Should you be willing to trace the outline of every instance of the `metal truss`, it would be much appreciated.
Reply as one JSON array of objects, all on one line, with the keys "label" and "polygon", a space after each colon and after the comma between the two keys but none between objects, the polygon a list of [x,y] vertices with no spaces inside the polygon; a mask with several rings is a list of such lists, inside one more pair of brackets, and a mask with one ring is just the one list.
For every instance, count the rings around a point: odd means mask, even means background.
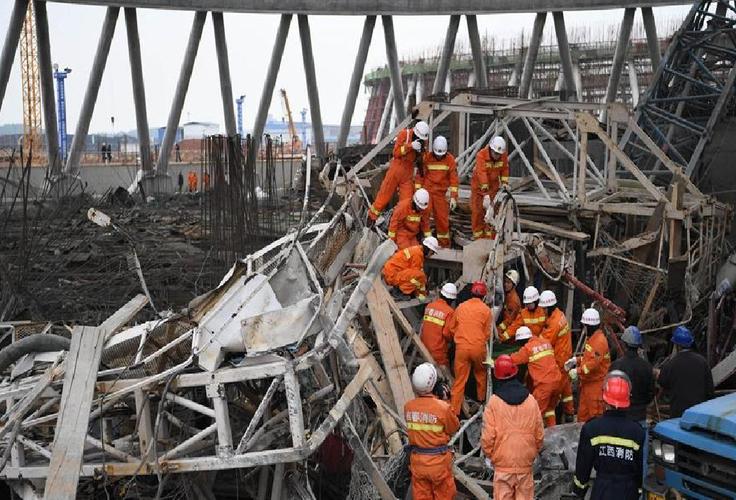
[{"label": "metal truss", "polygon": [[[685,174],[697,183],[704,173],[702,160],[703,152],[711,138],[715,127],[728,109],[734,107],[734,88],[736,81],[736,8],[730,0],[706,1],[696,2],[670,44],[651,85],[636,111],[635,121],[669,158],[684,168]],[[641,169],[661,182],[669,182],[672,177],[665,170],[662,176],[662,160],[647,150],[640,138],[629,128],[622,138],[622,147]]]}]

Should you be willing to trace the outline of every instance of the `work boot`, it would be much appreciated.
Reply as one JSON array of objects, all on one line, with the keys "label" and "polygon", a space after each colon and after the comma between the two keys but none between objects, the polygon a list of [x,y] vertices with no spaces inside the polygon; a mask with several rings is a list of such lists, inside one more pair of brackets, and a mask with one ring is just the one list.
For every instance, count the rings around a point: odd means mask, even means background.
[{"label": "work boot", "polygon": [[569,414],[565,413],[563,416],[563,423],[573,423],[577,420],[575,415],[573,414]]},{"label": "work boot", "polygon": [[397,301],[404,301],[410,299],[411,297],[405,294],[398,288],[391,288],[390,293],[391,297],[395,299]]}]

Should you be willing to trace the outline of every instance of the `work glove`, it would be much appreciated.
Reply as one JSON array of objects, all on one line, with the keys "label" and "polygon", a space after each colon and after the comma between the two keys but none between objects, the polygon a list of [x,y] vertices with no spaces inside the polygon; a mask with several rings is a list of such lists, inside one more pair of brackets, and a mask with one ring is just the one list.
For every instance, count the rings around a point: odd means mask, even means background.
[{"label": "work glove", "polygon": [[420,140],[415,140],[411,143],[412,149],[414,149],[416,152],[420,152],[422,149],[422,144]]},{"label": "work glove", "polygon": [[576,368],[573,368],[568,371],[568,374],[571,380],[573,381],[577,380],[578,376],[578,373]]},{"label": "work glove", "polygon": [[564,367],[566,371],[568,371],[573,368],[577,367],[577,361],[575,357],[571,358],[565,362]]},{"label": "work glove", "polygon": [[456,210],[457,206],[457,200],[454,198],[450,198],[449,203],[450,211],[454,212]]},{"label": "work glove", "polygon": [[484,195],[483,200],[483,208],[487,210],[491,205],[491,200],[490,195]]}]

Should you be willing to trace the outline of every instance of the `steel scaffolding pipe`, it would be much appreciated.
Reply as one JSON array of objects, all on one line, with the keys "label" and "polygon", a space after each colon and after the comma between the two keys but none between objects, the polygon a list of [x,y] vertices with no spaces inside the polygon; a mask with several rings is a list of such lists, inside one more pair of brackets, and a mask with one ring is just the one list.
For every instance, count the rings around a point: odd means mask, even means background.
[{"label": "steel scaffolding pipe", "polygon": [[519,88],[519,97],[523,98],[527,98],[530,90],[533,77],[534,69],[541,41],[547,14],[546,12],[540,12],[535,16],[530,43],[527,52],[522,72],[521,82]]},{"label": "steel scaffolding pipe", "polygon": [[212,17],[213,25],[221,91],[223,106],[224,121],[227,135],[232,136],[237,133],[235,122],[235,116],[233,102],[233,96],[227,44],[224,23],[223,13],[212,11]]},{"label": "steel scaffolding pipe", "polygon": [[4,42],[2,52],[0,56],[0,110],[1,110],[8,81],[19,42],[21,32],[28,6],[28,0],[15,0]]},{"label": "steel scaffolding pipe", "polygon": [[300,37],[304,70],[306,79],[309,104],[312,123],[312,138],[318,157],[324,159],[326,155],[323,124],[322,121],[318,87],[317,83],[311,36],[308,17],[304,15],[298,15],[298,25]]},{"label": "steel scaffolding pipe", "polygon": [[403,106],[404,98],[403,86],[397,50],[392,16],[382,16],[382,22],[383,26],[387,57],[393,94],[394,108],[398,121],[402,121],[406,116],[406,111]]},{"label": "steel scaffolding pipe", "polygon": [[149,130],[147,115],[145,90],[142,67],[142,63],[139,34],[137,22],[137,10],[125,7],[124,12],[126,27],[127,41],[132,83],[133,97],[136,119],[136,125],[139,143],[139,149],[141,164],[141,169],[145,172],[153,171],[153,164],[151,154]]}]

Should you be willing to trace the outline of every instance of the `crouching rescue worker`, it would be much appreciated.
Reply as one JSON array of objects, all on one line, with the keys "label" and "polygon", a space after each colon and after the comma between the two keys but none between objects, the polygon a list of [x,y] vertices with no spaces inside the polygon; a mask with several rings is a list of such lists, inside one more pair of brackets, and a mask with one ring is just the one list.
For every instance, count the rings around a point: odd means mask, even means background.
[{"label": "crouching rescue worker", "polygon": [[556,306],[557,302],[556,295],[550,290],[545,290],[540,295],[539,305],[545,309],[546,317],[545,326],[541,336],[551,342],[554,348],[555,360],[562,376],[560,390],[566,422],[573,422],[575,413],[571,381],[564,369],[565,362],[572,356],[572,344],[570,328],[564,313]]},{"label": "crouching rescue worker", "polygon": [[425,238],[431,236],[430,223],[430,212],[428,208],[430,201],[429,193],[424,189],[418,189],[410,199],[400,201],[396,206],[391,217],[388,232],[388,237],[396,243],[399,249],[411,247],[419,244],[418,235],[421,230]]},{"label": "crouching rescue worker", "polygon": [[441,288],[439,296],[436,300],[428,304],[425,309],[420,334],[420,338],[429,351],[436,363],[441,366],[446,367],[449,371],[448,342],[446,337],[447,325],[454,311],[453,307],[453,303],[457,296],[457,287],[452,283],[447,283]]},{"label": "crouching rescue worker", "polygon": [[488,146],[479,151],[476,157],[476,162],[471,181],[471,223],[473,239],[490,239],[495,238],[495,231],[485,220],[486,211],[491,205],[499,189],[508,184],[510,173],[505,140],[499,136],[494,136]]},{"label": "crouching rescue worker", "polygon": [[382,182],[373,204],[370,207],[368,212],[369,224],[375,222],[397,191],[399,195],[399,201],[410,199],[414,192],[414,171],[417,158],[421,158],[422,153],[425,149],[425,145],[429,135],[429,127],[425,121],[419,121],[413,127],[400,131],[396,139],[393,150],[393,155],[387,172]]},{"label": "crouching rescue worker", "polygon": [[533,286],[528,286],[523,293],[523,300],[524,308],[519,311],[519,313],[514,321],[505,332],[499,334],[501,342],[512,341],[518,328],[525,326],[530,329],[534,336],[539,336],[543,330],[546,319],[545,309],[538,305],[540,296],[537,288]]},{"label": "crouching rescue worker", "polygon": [[382,272],[386,284],[398,288],[398,293],[392,289],[391,294],[398,298],[404,298],[414,296],[421,300],[426,300],[426,275],[424,271],[424,263],[425,257],[429,257],[439,250],[439,245],[435,237],[428,237],[423,240],[422,245],[417,245],[397,251],[384,265]]},{"label": "crouching rescue worker", "polygon": [[554,350],[550,341],[542,337],[532,336],[532,332],[528,327],[522,326],[516,331],[516,341],[526,340],[525,344],[516,352],[511,355],[511,359],[516,365],[527,364],[529,376],[531,380],[532,393],[541,411],[546,427],[554,426],[556,422],[555,408],[559,399],[562,378],[554,356]]},{"label": "crouching rescue worker", "polygon": [[485,363],[487,352],[487,343],[490,337],[492,317],[491,309],[485,304],[483,300],[487,293],[487,286],[482,281],[472,283],[471,292],[472,298],[459,305],[450,319],[448,330],[448,337],[454,340],[455,346],[454,372],[455,378],[451,392],[451,405],[455,414],[459,415],[463,404],[466,384],[472,370],[475,378],[477,389],[477,399],[480,403],[485,400],[487,381],[487,375]]},{"label": "crouching rescue worker", "polygon": [[518,368],[508,355],[502,355],[495,361],[493,373],[497,380],[494,386],[494,391],[484,411],[482,424],[481,445],[484,452],[494,467],[493,500],[528,500],[534,498],[533,462],[543,446],[544,433],[540,410],[535,399],[531,397],[528,390],[516,378]]},{"label": "crouching rescue worker", "polygon": [[515,269],[510,269],[505,275],[503,280],[504,296],[504,303],[502,312],[501,321],[498,325],[498,329],[499,335],[503,336],[507,330],[513,323],[516,319],[522,307],[521,301],[516,290],[519,280],[519,274]]},{"label": "crouching rescue worker", "polygon": [[[457,208],[458,190],[458,178],[455,158],[448,150],[447,139],[442,136],[438,136],[433,140],[432,151],[424,154],[423,163],[424,171],[416,174],[415,189],[425,188],[429,193],[431,198],[431,205],[430,209],[434,218],[438,241],[442,247],[450,247],[449,211],[453,211]],[[449,188],[449,204],[446,197]]]},{"label": "crouching rescue worker", "polygon": [[600,328],[596,328],[592,335],[588,334],[589,330],[600,325],[600,316],[597,310],[590,308],[583,312],[581,323],[585,325],[587,338],[584,347],[584,354],[580,357],[573,357],[565,363],[565,367],[571,380],[580,379],[579,395],[578,422],[585,422],[603,413],[604,407],[602,396],[603,383],[611,365],[608,343],[604,333]]},{"label": "crouching rescue worker", "polygon": [[592,500],[637,500],[641,493],[643,465],[643,450],[645,431],[640,425],[627,417],[625,411],[629,407],[631,384],[626,374],[620,371],[612,371],[604,380],[602,397],[605,403],[605,413],[601,416],[585,423],[581,430],[578,447],[574,480],[575,493],[580,497],[585,496],[592,469],[596,469],[596,476],[590,498]]},{"label": "crouching rescue worker", "polygon": [[451,500],[455,498],[456,488],[452,471],[453,454],[448,444],[452,436],[459,428],[459,422],[449,404],[433,394],[438,377],[435,367],[429,363],[423,363],[416,368],[412,376],[412,384],[418,397],[405,403],[404,414],[408,429],[411,481],[413,500]]}]

